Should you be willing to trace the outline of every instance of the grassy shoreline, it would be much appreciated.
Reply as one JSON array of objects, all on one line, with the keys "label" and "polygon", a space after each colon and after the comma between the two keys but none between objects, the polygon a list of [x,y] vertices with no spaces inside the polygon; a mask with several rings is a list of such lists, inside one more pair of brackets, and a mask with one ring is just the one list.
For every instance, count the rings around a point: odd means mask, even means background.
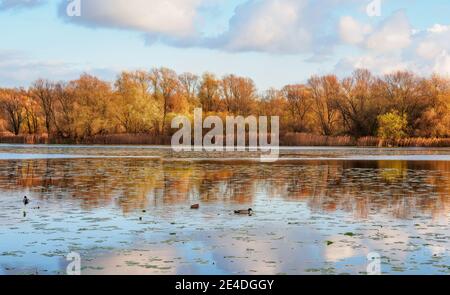
[{"label": "grassy shoreline", "polygon": [[[395,140],[385,140],[374,137],[369,137],[355,138],[347,136],[325,136],[303,133],[288,133],[280,136],[280,146],[312,146],[361,147],[450,147],[450,138],[406,138]],[[121,134],[99,135],[93,136],[78,140],[57,138],[51,138],[45,135],[0,135],[0,144],[70,144],[115,145],[170,145],[171,141],[171,136],[155,136],[148,134]]]}]

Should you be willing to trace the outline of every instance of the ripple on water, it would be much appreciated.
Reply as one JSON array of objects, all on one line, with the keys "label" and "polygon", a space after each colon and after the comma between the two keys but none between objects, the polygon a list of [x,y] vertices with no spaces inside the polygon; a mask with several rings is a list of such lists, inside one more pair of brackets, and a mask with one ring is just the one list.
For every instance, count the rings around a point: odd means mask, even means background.
[{"label": "ripple on water", "polygon": [[[309,273],[328,274],[365,274],[368,252],[378,252],[382,257],[382,272],[408,274],[449,273],[449,227],[450,163],[445,160],[450,150],[440,149],[427,150],[329,149],[297,149],[280,151],[285,161],[269,164],[244,161],[215,161],[211,160],[183,161],[161,160],[172,154],[166,149],[139,147],[128,148],[72,147],[24,147],[0,146],[0,158],[5,154],[22,154],[21,158],[0,159],[0,273],[38,274],[43,273],[64,273],[67,262],[64,256],[72,250],[81,253],[84,273],[193,274],[299,274]],[[253,216],[235,216],[232,210],[250,208],[256,210]],[[32,200],[31,206],[24,208],[21,201],[25,194]],[[194,202],[200,204],[198,211],[189,209]],[[189,154],[185,158],[199,158],[197,154]],[[72,157],[60,157],[56,154],[70,154]],[[368,154],[378,157],[365,160]],[[205,155],[212,159],[218,155]],[[307,157],[308,161],[298,160]]]}]

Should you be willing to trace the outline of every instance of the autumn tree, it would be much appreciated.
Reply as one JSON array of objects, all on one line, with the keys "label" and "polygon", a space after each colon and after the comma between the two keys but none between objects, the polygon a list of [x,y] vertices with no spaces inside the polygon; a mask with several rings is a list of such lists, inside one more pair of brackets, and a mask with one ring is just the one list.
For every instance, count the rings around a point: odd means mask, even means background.
[{"label": "autumn tree", "polygon": [[202,78],[198,87],[198,95],[199,101],[203,109],[206,113],[211,112],[219,112],[221,108],[220,93],[220,81],[213,74],[209,73],[205,73]]},{"label": "autumn tree", "polygon": [[0,107],[4,114],[6,118],[8,124],[7,125],[8,130],[16,135],[19,135],[24,118],[24,108],[25,94],[24,90],[20,89],[0,89]]},{"label": "autumn tree", "polygon": [[151,107],[155,105],[151,103],[152,98],[150,75],[143,71],[138,71],[134,72],[122,72],[117,79],[115,83],[116,94],[114,96],[113,115],[124,129],[128,133],[138,133],[149,132],[152,128],[152,117],[157,110]]},{"label": "autumn tree", "polygon": [[194,74],[186,72],[187,73],[180,74],[178,78],[180,83],[182,95],[184,96],[187,102],[191,105],[197,105],[198,101],[197,100],[197,90],[199,86],[200,81],[198,76]]},{"label": "autumn tree", "polygon": [[0,119],[4,128],[15,134],[25,133],[32,134],[47,133],[51,139],[65,139],[69,142],[78,142],[99,134],[125,133],[130,134],[144,133],[160,138],[171,133],[168,127],[171,118],[180,114],[192,114],[193,109],[201,106],[205,112],[223,117],[230,115],[241,115],[280,116],[281,135],[289,132],[311,133],[329,136],[338,135],[348,135],[356,138],[371,135],[389,139],[396,139],[404,137],[450,137],[450,79],[435,75],[427,78],[417,76],[409,72],[397,72],[379,77],[366,70],[357,70],[350,76],[340,80],[333,75],[311,77],[305,85],[299,84],[288,85],[280,89],[273,88],[259,92],[251,78],[228,75],[221,79],[210,73],[206,73],[199,77],[191,73],[178,74],[174,71],[166,68],[156,68],[149,71],[134,71],[120,73],[113,84],[84,73],[78,80],[66,82],[55,82],[47,80],[38,80],[28,89],[1,89],[0,94]]},{"label": "autumn tree", "polygon": [[257,107],[256,114],[259,116],[278,116],[280,119],[280,129],[282,133],[288,132],[288,131],[292,132],[294,124],[293,125],[292,119],[289,115],[289,106],[287,100],[283,96],[282,91],[275,88],[270,88],[262,94],[260,99],[257,103]]},{"label": "autumn tree", "polygon": [[228,112],[232,114],[246,116],[251,114],[254,109],[256,101],[256,88],[254,82],[249,78],[240,77],[233,75],[228,75],[223,78],[221,85],[223,99],[225,107]]},{"label": "autumn tree", "polygon": [[152,83],[153,95],[154,100],[160,103],[162,116],[159,123],[160,128],[158,128],[160,134],[164,134],[166,127],[166,121],[168,113],[172,111],[172,110],[175,105],[174,103],[176,99],[177,92],[179,89],[180,84],[176,72],[172,70],[165,68],[158,69],[153,69],[150,75],[150,79]]},{"label": "autumn tree", "polygon": [[313,103],[310,89],[304,85],[288,85],[283,88],[282,93],[283,97],[286,99],[288,106],[288,113],[292,119],[292,128],[294,132],[304,132],[308,130],[308,124],[306,120],[308,115],[312,108],[312,103]]},{"label": "autumn tree", "polygon": [[54,91],[55,83],[48,80],[43,80],[41,79],[36,81],[32,87],[31,86],[30,92],[40,104],[42,113],[44,118],[44,122],[45,128],[48,134],[51,135],[54,125],[54,115],[55,117],[54,108]]},{"label": "autumn tree", "polygon": [[70,82],[68,86],[71,92],[73,92],[75,103],[73,111],[75,115],[74,120],[75,127],[74,129],[77,139],[99,134],[106,134],[110,129],[111,125],[111,114],[110,109],[112,98],[112,92],[110,84],[90,75],[84,74],[78,79]]},{"label": "autumn tree", "polygon": [[315,76],[309,79],[308,83],[313,101],[313,110],[315,114],[315,118],[321,134],[329,136],[335,134],[338,128],[339,119],[339,115],[337,106],[337,102],[341,94],[340,91],[340,84],[336,76],[332,75],[319,77]]},{"label": "autumn tree", "polygon": [[270,88],[264,92],[261,96],[261,98],[258,102],[257,114],[260,116],[281,116],[281,117],[285,116],[288,110],[288,105],[286,100],[283,95],[282,91],[275,88]]},{"label": "autumn tree", "polygon": [[75,126],[77,114],[76,115],[75,108],[77,103],[76,101],[74,85],[63,82],[58,82],[60,83],[55,83],[53,91],[54,99],[54,123],[56,131],[58,137],[66,139],[67,138],[72,138],[76,137],[76,126]]},{"label": "autumn tree", "polygon": [[372,76],[370,72],[366,70],[356,70],[351,77],[343,79],[341,95],[338,96],[337,105],[336,105],[340,111],[343,122],[348,134],[357,137],[372,135],[375,135],[377,128],[377,120],[382,111],[383,106],[380,97],[380,93],[377,89],[378,80]]},{"label": "autumn tree", "polygon": [[[384,95],[391,110],[396,110],[401,116],[406,115],[408,118],[408,123],[410,131],[412,132],[416,129],[416,124],[428,107],[432,101],[432,97],[425,79],[417,77],[417,76],[410,72],[404,72],[400,71],[384,76]],[[415,135],[412,133],[408,134],[411,135]]]},{"label": "autumn tree", "polygon": [[427,81],[429,91],[432,98],[430,103],[427,109],[417,121],[415,133],[419,136],[426,137],[450,137],[450,80],[434,75]]},{"label": "autumn tree", "polygon": [[23,102],[24,118],[24,122],[27,129],[27,133],[30,134],[36,134],[39,132],[40,126],[40,110],[39,103],[33,96],[28,93],[24,92],[25,93]]}]

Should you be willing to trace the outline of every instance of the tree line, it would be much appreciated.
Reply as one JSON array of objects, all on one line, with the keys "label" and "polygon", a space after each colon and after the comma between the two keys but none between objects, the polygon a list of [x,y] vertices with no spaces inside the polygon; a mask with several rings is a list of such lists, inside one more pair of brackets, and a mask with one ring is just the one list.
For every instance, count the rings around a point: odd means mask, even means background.
[{"label": "tree line", "polygon": [[259,93],[252,79],[233,75],[218,77],[211,73],[205,73],[201,77],[190,73],[179,74],[168,68],[156,68],[149,71],[122,72],[113,83],[83,73],[77,80],[58,82],[40,79],[27,88],[0,88],[1,128],[16,135],[33,134],[46,134],[50,137],[78,141],[90,136],[116,134],[148,134],[156,137],[171,135],[170,121],[178,114],[191,115],[194,108],[201,107],[206,114],[213,114],[223,117],[230,115],[280,116],[280,133],[304,133],[331,136],[347,135],[356,138],[368,136],[376,136],[384,138],[424,137],[443,138],[450,137],[450,79],[435,75],[422,77],[405,70],[382,76],[373,75],[368,70],[358,69],[350,76],[339,79],[336,75],[313,76],[304,84],[287,85],[281,89],[270,89]]}]

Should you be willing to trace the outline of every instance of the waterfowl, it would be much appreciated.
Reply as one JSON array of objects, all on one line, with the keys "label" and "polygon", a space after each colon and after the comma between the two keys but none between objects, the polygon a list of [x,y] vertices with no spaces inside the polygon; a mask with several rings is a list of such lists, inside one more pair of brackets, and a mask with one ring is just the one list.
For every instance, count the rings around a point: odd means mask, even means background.
[{"label": "waterfowl", "polygon": [[247,215],[251,216],[253,214],[253,210],[250,208],[246,210],[235,210],[234,213],[236,214]]},{"label": "waterfowl", "polygon": [[199,209],[200,205],[199,204],[195,204],[190,207],[192,209]]},{"label": "waterfowl", "polygon": [[25,206],[29,204],[29,200],[26,195],[23,200],[23,202]]}]

